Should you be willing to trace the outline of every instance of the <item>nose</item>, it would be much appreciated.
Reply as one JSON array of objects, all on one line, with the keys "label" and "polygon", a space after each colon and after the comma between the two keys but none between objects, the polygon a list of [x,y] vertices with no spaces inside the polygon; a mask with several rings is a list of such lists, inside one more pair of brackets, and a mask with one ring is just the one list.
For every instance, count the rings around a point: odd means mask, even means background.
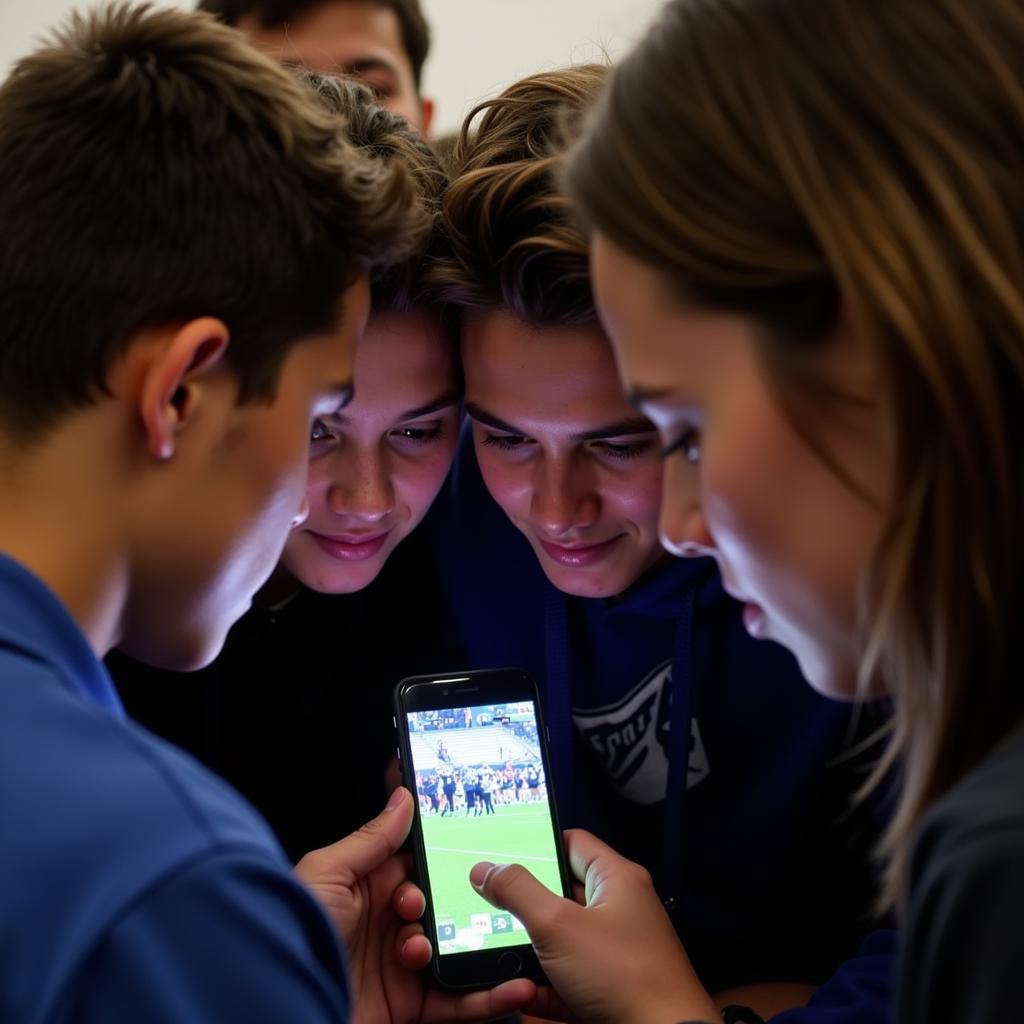
[{"label": "nose", "polygon": [[304,493],[298,509],[292,520],[292,529],[296,528],[306,521],[310,512],[310,504],[308,494]]},{"label": "nose", "polygon": [[391,514],[394,504],[394,493],[390,474],[380,452],[375,451],[353,452],[337,466],[337,473],[327,490],[327,504],[330,511],[340,517],[349,517],[358,521],[373,524],[380,523]]},{"label": "nose", "polygon": [[588,467],[569,457],[548,457],[541,460],[536,468],[530,510],[531,518],[545,532],[554,538],[595,525],[601,513],[601,500]]},{"label": "nose", "polygon": [[662,545],[674,555],[684,557],[714,556],[717,551],[705,519],[695,472],[690,466],[672,470],[667,467],[664,477],[659,529]]}]

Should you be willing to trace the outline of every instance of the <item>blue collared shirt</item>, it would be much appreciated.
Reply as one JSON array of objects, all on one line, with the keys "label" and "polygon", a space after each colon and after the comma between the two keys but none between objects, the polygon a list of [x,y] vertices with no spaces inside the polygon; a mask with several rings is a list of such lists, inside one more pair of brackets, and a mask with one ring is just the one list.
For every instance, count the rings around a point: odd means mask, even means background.
[{"label": "blue collared shirt", "polygon": [[187,756],[126,720],[112,683],[65,607],[42,582],[13,560],[0,553],[0,1021],[344,1021],[349,1009],[344,960],[332,928],[312,896],[291,876],[288,863],[267,826],[234,791]]}]

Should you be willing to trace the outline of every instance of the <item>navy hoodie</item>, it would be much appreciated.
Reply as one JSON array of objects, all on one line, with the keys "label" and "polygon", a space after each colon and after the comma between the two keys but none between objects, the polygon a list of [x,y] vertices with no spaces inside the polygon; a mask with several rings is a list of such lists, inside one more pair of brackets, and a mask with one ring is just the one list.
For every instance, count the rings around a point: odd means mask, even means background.
[{"label": "navy hoodie", "polygon": [[869,713],[821,697],[804,682],[791,655],[777,644],[751,639],[742,625],[740,606],[725,594],[711,559],[667,559],[616,599],[585,599],[563,595],[547,581],[526,539],[512,526],[486,490],[466,431],[455,468],[431,516],[443,580],[469,667],[523,666],[538,679],[550,734],[554,783],[562,825],[586,827],[650,870],[698,973],[711,991],[757,981],[803,981],[819,985],[840,969],[806,1008],[779,1016],[777,1022],[862,1022],[887,1020],[894,942],[888,933],[873,934],[856,958],[857,947],[869,930],[875,889],[870,854],[878,829],[870,808],[852,802],[868,766],[850,750],[879,721]]}]

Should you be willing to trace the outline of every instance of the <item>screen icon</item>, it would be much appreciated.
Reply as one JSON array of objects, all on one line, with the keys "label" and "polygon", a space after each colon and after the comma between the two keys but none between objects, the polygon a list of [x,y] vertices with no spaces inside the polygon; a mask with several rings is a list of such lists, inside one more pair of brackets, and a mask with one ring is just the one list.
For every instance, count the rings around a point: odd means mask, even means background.
[{"label": "screen icon", "polygon": [[490,914],[473,914],[471,917],[471,928],[474,933],[484,935],[492,933],[492,919]]},{"label": "screen icon", "polygon": [[526,931],[525,927],[521,921],[516,917],[512,915],[512,931]]},{"label": "screen icon", "polygon": [[492,914],[492,931],[496,934],[502,934],[511,932],[512,928],[512,916],[507,913]]},{"label": "screen icon", "polygon": [[456,939],[456,925],[452,922],[445,922],[443,923],[438,923],[437,927],[438,937],[439,941],[450,941]]}]

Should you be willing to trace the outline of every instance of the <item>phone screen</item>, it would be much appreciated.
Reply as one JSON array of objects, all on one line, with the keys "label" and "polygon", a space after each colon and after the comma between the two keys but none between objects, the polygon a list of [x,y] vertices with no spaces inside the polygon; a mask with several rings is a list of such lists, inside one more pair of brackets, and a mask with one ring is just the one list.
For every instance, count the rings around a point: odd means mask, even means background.
[{"label": "phone screen", "polygon": [[491,906],[471,888],[468,878],[471,867],[482,860],[520,863],[556,894],[563,891],[534,700],[517,701],[406,712],[409,746],[419,803],[424,850],[435,921],[437,950],[440,956],[525,944],[530,941],[519,919]]}]

